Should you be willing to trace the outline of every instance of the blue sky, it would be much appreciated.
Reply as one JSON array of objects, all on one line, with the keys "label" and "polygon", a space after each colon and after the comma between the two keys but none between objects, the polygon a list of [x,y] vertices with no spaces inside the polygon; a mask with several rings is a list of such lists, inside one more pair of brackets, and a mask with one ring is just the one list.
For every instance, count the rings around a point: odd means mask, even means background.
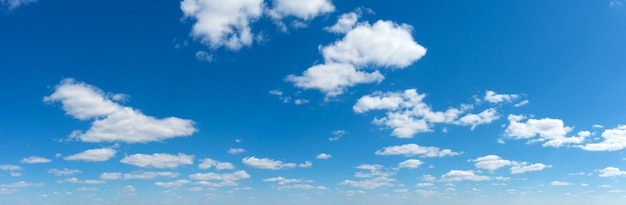
[{"label": "blue sky", "polygon": [[394,1],[268,0],[96,1],[0,0],[0,92],[4,95],[0,109],[0,204],[413,204],[418,201],[428,204],[578,204],[619,204],[626,195],[626,154],[626,97],[619,91],[626,86],[626,9],[622,0],[482,1]]}]

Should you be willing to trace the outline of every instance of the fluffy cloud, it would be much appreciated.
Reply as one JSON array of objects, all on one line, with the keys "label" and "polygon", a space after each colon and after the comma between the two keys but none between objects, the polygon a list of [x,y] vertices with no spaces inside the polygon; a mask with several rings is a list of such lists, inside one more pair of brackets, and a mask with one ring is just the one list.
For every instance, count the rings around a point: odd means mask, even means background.
[{"label": "fluffy cloud", "polygon": [[71,169],[63,168],[65,169],[61,170],[55,168],[53,169],[48,170],[48,173],[54,174],[56,176],[62,176],[73,175],[78,173],[82,173],[82,171],[81,170]]},{"label": "fluffy cloud", "polygon": [[450,108],[444,111],[433,111],[431,107],[423,101],[426,95],[418,93],[416,89],[408,89],[401,92],[377,92],[361,97],[353,107],[353,110],[357,113],[363,113],[375,110],[387,110],[385,118],[374,118],[373,123],[381,126],[385,126],[392,129],[392,135],[401,138],[410,138],[419,133],[428,132],[433,131],[429,128],[438,123],[442,123],[459,125],[464,126],[471,126],[472,131],[478,125],[490,123],[500,118],[495,108],[489,108],[478,114],[469,113],[460,118],[463,113],[472,108],[472,106],[463,104],[458,108]]},{"label": "fluffy cloud", "polygon": [[487,90],[483,100],[491,103],[512,102],[514,100],[519,98],[520,96],[516,94],[497,94],[496,92],[489,90]]},{"label": "fluffy cloud", "polygon": [[281,176],[279,177],[269,178],[262,180],[265,182],[277,182],[277,184],[281,185],[285,185],[285,184],[301,182],[304,180],[300,179],[288,179]]},{"label": "fluffy cloud", "polygon": [[332,97],[340,95],[344,93],[346,88],[361,84],[377,82],[381,82],[384,78],[382,74],[378,71],[369,72],[359,71],[352,65],[348,64],[332,63],[324,64],[316,65],[305,70],[302,76],[292,75],[287,76],[286,80],[293,83],[296,86],[305,89],[318,89],[325,93],[327,97]]},{"label": "fluffy cloud", "polygon": [[219,0],[183,0],[180,7],[183,13],[185,18],[196,20],[192,28],[191,35],[202,43],[212,48],[225,47],[233,50],[237,50],[244,46],[248,46],[252,44],[254,36],[251,30],[250,23],[256,21],[263,13],[263,0],[231,0],[226,2]]},{"label": "fluffy cloud", "polygon": [[622,171],[618,168],[614,167],[607,167],[598,171],[600,172],[599,176],[602,177],[608,177],[619,176],[626,175],[626,171]]},{"label": "fluffy cloud", "polygon": [[294,16],[302,19],[307,20],[314,18],[319,15],[326,13],[333,12],[335,8],[330,0],[272,0],[273,8],[268,11],[269,15],[273,18],[278,19],[288,16]]},{"label": "fluffy cloud", "polygon": [[476,162],[475,165],[477,168],[486,170],[493,171],[506,166],[511,166],[510,170],[512,174],[519,174],[527,172],[536,171],[540,171],[546,168],[552,167],[550,165],[546,165],[539,163],[530,164],[526,162],[521,162],[502,159],[502,158],[496,155],[486,155],[488,156],[479,157],[475,159],[470,161]]},{"label": "fluffy cloud", "polygon": [[603,131],[601,135],[603,140],[597,143],[589,143],[579,147],[584,150],[591,151],[614,151],[621,150],[626,148],[626,125],[621,125],[616,128],[612,129],[607,129]]},{"label": "fluffy cloud", "polygon": [[128,156],[124,157],[120,162],[136,166],[143,167],[166,168],[177,168],[178,166],[187,165],[193,164],[194,159],[194,155],[187,155],[180,153],[178,155],[174,155],[162,153],[156,153],[151,155],[143,154],[135,154]]},{"label": "fluffy cloud", "polygon": [[333,156],[332,155],[325,153],[321,153],[315,157],[317,158],[315,159],[329,159]]},{"label": "fluffy cloud", "polygon": [[489,177],[485,176],[476,175],[473,171],[455,170],[452,170],[447,173],[441,176],[441,181],[451,182],[452,181],[463,181],[467,180],[472,181],[478,181],[489,180]]},{"label": "fluffy cloud", "polygon": [[344,34],[348,32],[353,29],[353,28],[356,24],[360,15],[359,13],[355,12],[349,12],[351,13],[342,14],[334,25],[330,27],[326,27],[325,30],[333,33],[337,33]]},{"label": "fluffy cloud", "polygon": [[300,167],[304,167],[304,168],[313,166],[311,165],[313,164],[309,161],[305,161],[307,162],[301,164],[291,163],[285,163],[281,161],[267,158],[257,158],[254,156],[250,157],[247,157],[242,159],[243,164],[247,166],[260,169],[264,169],[275,170],[289,168]]},{"label": "fluffy cloud", "polygon": [[566,186],[573,185],[572,183],[560,181],[552,181],[550,184],[550,185],[555,186]]},{"label": "fluffy cloud", "polygon": [[91,162],[97,162],[106,161],[115,156],[116,152],[116,150],[109,148],[103,148],[99,149],[91,149],[72,155],[63,158],[66,160],[75,161],[77,160]]},{"label": "fluffy cloud", "polygon": [[179,180],[178,180],[170,182],[156,182],[155,185],[157,186],[166,187],[164,188],[180,187],[191,182],[192,181],[181,179]]},{"label": "fluffy cloud", "polygon": [[122,173],[117,172],[113,173],[109,173],[105,172],[100,175],[100,179],[105,180],[113,180],[120,179],[122,175]]},{"label": "fluffy cloud", "polygon": [[15,9],[21,6],[36,2],[38,1],[36,0],[0,0],[0,5],[10,11]]},{"label": "fluffy cloud", "polygon": [[[247,179],[251,177],[248,173],[242,170],[231,173],[225,173],[221,174],[217,173],[198,173],[190,175],[189,178],[193,180],[200,180],[196,184],[200,185],[209,186],[235,186],[239,183],[235,182],[242,179]],[[220,181],[217,183],[213,183],[208,181]]]},{"label": "fluffy cloud", "polygon": [[15,177],[20,176],[21,176],[21,173],[17,172],[18,171],[23,169],[21,167],[16,165],[7,164],[5,165],[0,165],[0,170],[10,171],[10,175]]},{"label": "fluffy cloud", "polygon": [[51,160],[43,157],[35,156],[32,156],[24,158],[23,159],[19,161],[22,163],[32,164],[41,163],[47,163],[51,162]]},{"label": "fluffy cloud", "polygon": [[106,94],[101,90],[93,86],[80,82],[76,82],[72,79],[66,79],[57,85],[53,94],[44,98],[44,102],[61,102],[67,114],[81,120],[94,120],[90,129],[86,132],[78,131],[73,131],[69,138],[76,138],[84,142],[108,142],[119,141],[129,143],[143,143],[155,141],[160,141],[171,138],[188,136],[196,132],[193,121],[174,117],[169,117],[161,119],[157,119],[153,117],[144,115],[139,111],[130,107],[125,107],[113,101],[117,95]]},{"label": "fluffy cloud", "polygon": [[434,147],[426,147],[420,146],[416,144],[404,144],[406,145],[392,146],[385,147],[381,150],[378,150],[374,153],[377,155],[403,155],[410,156],[419,155],[422,157],[434,157],[455,156],[461,154],[461,153],[451,151],[450,149],[445,149],[441,150],[440,148]]},{"label": "fluffy cloud", "polygon": [[572,127],[566,127],[561,119],[556,119],[547,118],[539,119],[529,119],[525,122],[521,122],[527,117],[519,115],[509,115],[508,119],[510,123],[505,131],[505,136],[515,139],[532,139],[528,142],[544,142],[542,146],[559,147],[565,144],[580,144],[591,134],[587,131],[579,132],[577,137],[567,137],[567,134],[572,131]]},{"label": "fluffy cloud", "polygon": [[234,164],[227,162],[221,162],[208,158],[204,158],[206,159],[202,159],[200,164],[197,166],[201,169],[208,169],[212,167],[214,167],[218,170],[229,169],[234,169]]},{"label": "fluffy cloud", "polygon": [[[372,24],[365,22],[352,27],[348,32],[345,24],[342,28],[337,27],[336,30],[341,31],[345,31],[345,36],[340,40],[326,46],[320,47],[320,51],[324,57],[326,63],[313,66],[304,71],[302,76],[291,75],[287,76],[286,80],[293,83],[297,87],[308,89],[318,89],[326,94],[326,98],[337,96],[343,94],[347,88],[360,84],[377,82],[381,82],[385,77],[377,70],[370,72],[361,71],[360,69],[368,67],[403,68],[407,67],[425,55],[426,49],[417,43],[413,38],[411,34],[412,28],[405,24],[399,25],[393,22],[380,20]],[[344,19],[353,17],[346,16]],[[346,24],[352,24],[348,22],[343,22]]]},{"label": "fluffy cloud", "polygon": [[100,175],[100,179],[104,180],[131,179],[141,179],[148,180],[153,179],[157,177],[169,177],[171,178],[176,177],[180,174],[179,173],[171,172],[137,172],[127,173],[123,174],[118,172],[109,173],[105,172]]},{"label": "fluffy cloud", "polygon": [[242,148],[230,148],[228,151],[229,154],[237,154],[245,152],[246,150]]},{"label": "fluffy cloud", "polygon": [[417,159],[408,159],[410,160],[406,160],[400,163],[399,164],[398,168],[407,168],[411,169],[419,167],[423,162]]},{"label": "fluffy cloud", "polygon": [[347,185],[358,188],[363,189],[375,189],[381,187],[392,187],[395,179],[390,177],[396,173],[382,171],[383,167],[384,166],[376,164],[363,164],[356,167],[356,168],[361,170],[365,170],[368,172],[356,172],[355,177],[364,178],[364,180],[345,180],[340,183],[342,185]]}]

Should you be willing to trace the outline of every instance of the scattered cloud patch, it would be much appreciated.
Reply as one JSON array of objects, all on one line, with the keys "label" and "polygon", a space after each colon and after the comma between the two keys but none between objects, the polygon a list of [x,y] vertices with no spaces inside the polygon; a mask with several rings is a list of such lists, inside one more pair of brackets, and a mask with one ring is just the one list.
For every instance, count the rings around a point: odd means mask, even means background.
[{"label": "scattered cloud patch", "polygon": [[595,143],[590,143],[580,146],[581,149],[589,151],[614,151],[621,150],[626,148],[626,125],[621,125],[616,128],[604,130],[601,135],[602,141]]},{"label": "scattered cloud patch", "polygon": [[480,181],[489,180],[490,178],[486,176],[477,175],[472,171],[456,170],[452,170],[447,173],[441,176],[440,180],[445,182],[462,181]]},{"label": "scattered cloud patch", "polygon": [[331,133],[334,135],[333,137],[329,138],[329,141],[337,141],[341,139],[346,133],[347,135],[347,131],[343,130],[336,130]]},{"label": "scattered cloud patch", "polygon": [[75,177],[71,177],[73,178],[67,178],[63,180],[58,180],[57,183],[66,183],[83,184],[102,184],[106,183],[105,181],[97,180],[80,180],[77,178]]},{"label": "scattered cloud patch", "polygon": [[418,155],[422,157],[438,157],[453,156],[460,155],[461,153],[453,151],[449,149],[445,149],[441,150],[440,148],[436,147],[426,147],[420,146],[416,144],[404,144],[406,145],[392,146],[385,147],[381,150],[378,150],[374,153],[377,155],[385,155],[383,156],[392,155],[398,155],[413,156]]},{"label": "scattered cloud patch", "polygon": [[410,160],[406,160],[400,163],[399,162],[398,168],[406,168],[413,169],[418,167],[422,164],[425,163],[417,159],[408,159]]},{"label": "scattered cloud patch", "polygon": [[490,171],[494,171],[498,169],[503,167],[510,166],[511,174],[521,174],[527,172],[536,171],[540,171],[546,168],[550,168],[552,165],[546,165],[539,163],[530,164],[527,162],[522,162],[514,161],[503,159],[496,155],[485,155],[487,156],[479,157],[471,161],[475,162],[475,167],[481,169],[489,170]]},{"label": "scattered cloud patch", "polygon": [[306,161],[306,162],[301,164],[291,163],[285,163],[279,160],[275,160],[268,158],[258,158],[254,156],[250,157],[247,157],[242,159],[242,163],[247,166],[260,169],[276,170],[281,169],[285,169],[299,167],[309,167],[313,165],[310,161]]},{"label": "scattered cloud patch", "polygon": [[325,153],[321,153],[317,155],[316,158],[317,159],[322,159],[320,160],[328,159],[332,158],[332,155]]},{"label": "scattered cloud patch", "polygon": [[29,156],[31,157],[22,158],[24,159],[20,160],[21,163],[32,164],[43,163],[47,163],[51,162],[51,160],[43,157],[35,156]]},{"label": "scattered cloud patch", "polygon": [[555,186],[568,186],[573,185],[572,183],[560,181],[552,181],[550,184],[550,185]]},{"label": "scattered cloud patch", "polygon": [[233,154],[233,155],[242,153],[246,151],[245,149],[241,148],[230,148],[228,151],[229,154]]},{"label": "scattered cloud patch", "polygon": [[44,98],[44,102],[60,102],[68,115],[80,120],[86,120],[93,119],[91,128],[85,132],[78,130],[72,132],[70,138],[75,138],[84,142],[112,142],[116,141],[130,143],[144,143],[163,140],[178,137],[187,137],[197,131],[194,127],[194,122],[190,120],[171,117],[160,119],[145,115],[133,108],[120,105],[115,102],[100,89],[91,85],[81,82],[77,82],[72,79],[64,79],[60,84],[55,87],[55,92],[51,95]]},{"label": "scattered cloud patch", "polygon": [[73,175],[78,173],[82,173],[82,171],[81,170],[73,169],[63,168],[65,169],[60,170],[56,168],[55,168],[48,170],[48,173],[54,174],[56,176],[64,176]]},{"label": "scattered cloud patch", "polygon": [[598,171],[599,172],[600,172],[599,176],[602,177],[610,177],[626,175],[626,171],[623,171],[618,168],[614,167],[607,167],[603,169]]},{"label": "scattered cloud patch", "polygon": [[9,11],[11,11],[17,9],[18,7],[33,3],[37,2],[37,0],[0,0],[0,5],[3,5],[1,6]]},{"label": "scattered cloud patch", "polygon": [[[212,173],[214,172],[208,173],[198,173],[190,175],[189,178],[192,180],[197,180],[196,184],[199,185],[216,187],[223,186],[235,186],[239,184],[236,182],[242,179],[247,179],[251,177],[246,171],[241,170],[231,173]],[[220,181],[217,183],[213,183],[209,181]]]},{"label": "scattered cloud patch", "polygon": [[214,59],[213,55],[212,55],[205,51],[199,51],[195,53],[196,60],[197,58],[199,61],[212,62]]},{"label": "scattered cloud patch", "polygon": [[526,116],[518,115],[511,115],[508,116],[509,124],[505,131],[505,136],[514,139],[526,139],[530,140],[529,143],[540,142],[544,142],[541,146],[548,147],[558,147],[569,144],[581,144],[591,133],[587,131],[578,132],[578,136],[567,137],[567,134],[573,130],[573,128],[564,126],[563,120],[548,118],[538,119],[529,119],[524,122],[522,120],[526,119]]},{"label": "scattered cloud patch", "polygon": [[382,165],[376,164],[363,164],[356,167],[358,169],[368,171],[366,172],[356,172],[355,177],[364,179],[362,180],[345,180],[340,183],[340,185],[348,185],[356,188],[363,189],[375,189],[381,187],[390,187],[395,186],[391,183],[397,180],[391,177],[396,173],[384,171]]},{"label": "scattered cloud patch", "polygon": [[90,149],[83,151],[83,152],[68,156],[64,157],[64,160],[73,161],[99,162],[106,161],[115,156],[115,155],[117,151],[113,149],[109,148],[101,148],[99,149]]},{"label": "scattered cloud patch", "polygon": [[155,182],[155,185],[158,186],[166,188],[180,187],[189,183],[191,183],[191,181],[183,179],[179,179],[181,180],[178,180],[170,182]]},{"label": "scattered cloud patch", "polygon": [[497,94],[496,92],[489,90],[485,92],[484,101],[486,101],[492,103],[513,102],[511,101],[518,99],[520,96],[516,94]]},{"label": "scattered cloud patch", "polygon": [[170,169],[176,168],[180,166],[193,164],[194,159],[194,155],[188,155],[180,153],[178,155],[174,155],[162,153],[156,153],[151,155],[145,154],[135,154],[128,156],[124,157],[120,162],[126,164],[142,167],[165,168],[172,168]]}]

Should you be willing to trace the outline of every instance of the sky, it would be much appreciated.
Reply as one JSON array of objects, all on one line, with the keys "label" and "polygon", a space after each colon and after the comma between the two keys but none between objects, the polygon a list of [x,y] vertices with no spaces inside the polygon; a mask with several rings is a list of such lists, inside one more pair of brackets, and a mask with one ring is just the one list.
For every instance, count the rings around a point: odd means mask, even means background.
[{"label": "sky", "polygon": [[278,0],[86,1],[72,0],[0,0],[0,139],[0,204],[447,204],[608,204],[622,204],[626,195],[626,97],[621,90],[626,87],[626,10],[623,0],[398,1]]}]

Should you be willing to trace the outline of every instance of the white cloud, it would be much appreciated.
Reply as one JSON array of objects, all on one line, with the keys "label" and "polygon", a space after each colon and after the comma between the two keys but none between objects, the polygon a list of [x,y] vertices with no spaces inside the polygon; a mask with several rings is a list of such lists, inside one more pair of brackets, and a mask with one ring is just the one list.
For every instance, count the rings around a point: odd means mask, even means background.
[{"label": "white cloud", "polygon": [[277,189],[280,190],[298,189],[309,190],[309,189],[324,190],[328,190],[328,188],[323,186],[315,186],[308,184],[294,184],[290,185],[278,186]]},{"label": "white cloud", "polygon": [[67,183],[84,184],[101,184],[106,183],[105,181],[97,180],[79,180],[78,178],[74,177],[70,178],[67,178],[63,180],[58,180],[57,183]]},{"label": "white cloud", "polygon": [[214,167],[218,170],[229,169],[234,169],[234,164],[227,162],[221,162],[208,158],[204,158],[206,159],[202,159],[200,164],[197,166],[201,169],[208,169],[212,167]]},{"label": "white cloud", "polygon": [[621,150],[626,148],[626,125],[621,125],[616,128],[604,130],[601,135],[603,140],[601,142],[593,143],[589,143],[579,147],[584,150],[591,151],[614,151]]},{"label": "white cloud", "polygon": [[518,103],[514,104],[514,107],[521,107],[527,104],[529,104],[529,100],[524,100]]},{"label": "white cloud", "polygon": [[492,103],[511,102],[516,99],[520,97],[519,95],[515,94],[497,94],[496,92],[489,90],[487,90],[485,95],[484,98],[485,101]]},{"label": "white cloud", "polygon": [[106,161],[115,156],[115,155],[117,151],[113,149],[109,148],[103,148],[99,149],[89,149],[80,153],[79,153],[65,157],[64,156],[64,160],[76,161],[77,160],[82,161],[93,162],[97,162]]},{"label": "white cloud", "polygon": [[212,55],[205,51],[199,51],[195,53],[195,57],[200,61],[211,62],[214,60]]},{"label": "white cloud", "polygon": [[120,162],[136,166],[143,167],[166,168],[177,168],[178,166],[187,165],[193,164],[194,159],[194,155],[187,155],[180,153],[178,155],[174,155],[162,153],[155,153],[151,155],[143,154],[135,154],[128,156],[124,157]]},{"label": "white cloud", "polygon": [[407,168],[411,169],[419,167],[422,163],[425,163],[417,159],[408,159],[410,160],[406,160],[400,163],[399,164],[398,168]]},{"label": "white cloud", "polygon": [[419,183],[415,186],[418,187],[430,187],[435,185],[432,183]]},{"label": "white cloud", "polygon": [[505,160],[496,155],[488,155],[486,156],[480,157],[476,159],[472,160],[472,161],[476,162],[475,165],[477,168],[484,169],[492,171],[496,170],[502,167],[509,166],[513,163],[509,160]]},{"label": "white cloud", "polygon": [[8,10],[10,11],[15,9],[21,6],[36,2],[38,1],[36,0],[0,0],[0,4]]},{"label": "white cloud", "polygon": [[456,181],[463,181],[467,180],[472,181],[478,181],[489,180],[490,178],[486,176],[484,176],[476,175],[473,171],[453,170],[452,170],[447,173],[441,176],[441,181],[445,181],[449,182]]},{"label": "white cloud", "polygon": [[229,154],[237,154],[245,152],[246,150],[242,148],[230,148],[228,151]]},{"label": "white cloud", "polygon": [[511,174],[519,174],[527,172],[536,171],[540,171],[546,168],[550,168],[551,166],[552,165],[547,165],[540,163],[529,164],[525,162],[520,162],[522,163],[516,163],[510,168],[511,172]]},{"label": "white cloud", "polygon": [[123,175],[123,179],[143,179],[147,180],[156,178],[157,177],[167,177],[171,178],[176,177],[180,174],[179,173],[173,172],[135,172],[131,173],[126,173]]},{"label": "white cloud", "polygon": [[202,43],[212,48],[225,47],[233,50],[237,50],[244,46],[250,46],[255,38],[251,30],[250,24],[262,16],[264,4],[262,0],[231,0],[226,2],[219,0],[183,0],[180,7],[183,13],[185,18],[196,20],[191,31],[191,35]]},{"label": "white cloud", "polygon": [[368,72],[358,71],[353,65],[347,64],[330,63],[328,64],[324,64],[316,65],[305,70],[302,76],[290,75],[286,76],[286,80],[293,83],[297,87],[305,89],[318,89],[326,94],[327,97],[334,97],[343,94],[348,87],[352,87],[359,84],[371,83],[376,82],[380,83],[384,78],[382,74],[378,71]]},{"label": "white cloud", "polygon": [[312,19],[319,15],[326,13],[332,12],[336,9],[330,0],[272,0],[273,6],[268,12],[271,17],[275,19],[279,19],[288,16],[294,16],[301,19],[308,20]]},{"label": "white cloud", "polygon": [[600,172],[599,176],[602,177],[608,177],[619,176],[626,175],[626,171],[622,171],[618,168],[614,167],[607,167],[598,171]]},{"label": "white cloud", "polygon": [[291,179],[285,178],[281,176],[277,177],[271,178],[269,178],[262,180],[265,182],[277,182],[277,184],[282,185],[293,183],[298,183],[304,181],[301,179]]},{"label": "white cloud", "polygon": [[530,139],[530,142],[544,142],[541,146],[559,147],[565,144],[581,144],[590,134],[590,132],[584,131],[578,133],[579,136],[567,137],[567,134],[572,131],[573,128],[564,126],[563,120],[557,119],[546,118],[540,119],[529,119],[525,122],[520,122],[527,117],[519,115],[509,115],[508,119],[510,123],[505,131],[505,136],[515,139]]},{"label": "white cloud", "polygon": [[125,192],[129,193],[136,192],[136,188],[134,186],[130,185],[125,185],[127,186],[124,186],[122,190]]},{"label": "white cloud", "polygon": [[[201,185],[208,186],[233,186],[237,185],[237,181],[243,179],[247,179],[251,177],[248,173],[242,170],[231,173],[225,173],[221,174],[217,173],[198,173],[190,175],[189,178],[193,180],[203,180],[195,184]],[[207,181],[221,181],[218,183],[212,183]]]},{"label": "white cloud", "polygon": [[0,187],[3,188],[18,188],[35,187],[39,187],[45,185],[42,183],[29,183],[24,181],[20,181],[18,182],[17,182],[9,184],[0,184]]},{"label": "white cloud", "polygon": [[363,164],[356,167],[356,168],[361,170],[365,170],[368,172],[359,172],[361,171],[355,173],[355,177],[364,178],[364,180],[345,180],[340,183],[342,185],[347,185],[358,188],[363,189],[375,189],[381,187],[390,187],[395,186],[391,183],[395,181],[395,179],[390,177],[396,173],[390,172],[386,172],[382,170],[384,166],[377,164]]},{"label": "white cloud", "polygon": [[64,168],[63,170],[59,170],[59,169],[54,168],[49,170],[48,169],[48,173],[54,174],[56,176],[62,176],[73,175],[78,173],[82,173],[82,171],[81,170],[71,169]]},{"label": "white cloud", "polygon": [[304,167],[308,166],[308,161],[303,164],[298,165],[294,163],[285,163],[281,161],[267,158],[257,158],[254,156],[250,157],[247,157],[242,159],[243,164],[250,167],[261,169],[278,170],[278,169],[293,168],[297,166]]},{"label": "white cloud", "polygon": [[197,131],[193,126],[194,122],[190,120],[171,117],[160,119],[145,115],[133,108],[120,105],[113,101],[110,96],[106,94],[100,89],[88,84],[80,82],[76,82],[72,79],[66,79],[57,85],[53,94],[44,98],[44,102],[61,102],[67,114],[81,120],[94,120],[89,130],[85,132],[77,130],[70,135],[70,138],[76,138],[84,142],[110,142],[117,141],[129,143],[143,143],[168,139],[178,137],[187,137]]},{"label": "white cloud", "polygon": [[0,165],[0,170],[13,171],[18,171],[23,169],[20,166],[8,164],[4,164],[6,165]]},{"label": "white cloud", "polygon": [[339,16],[338,21],[333,26],[324,28],[328,32],[344,34],[348,32],[353,29],[357,22],[359,17],[360,17],[360,14],[356,12],[349,12],[351,13],[346,13]]},{"label": "white cloud", "polygon": [[378,150],[374,153],[377,155],[403,155],[410,156],[419,155],[422,157],[434,157],[455,156],[461,154],[461,153],[450,151],[452,150],[446,149],[441,150],[437,147],[423,147],[416,144],[404,144],[406,145],[384,147],[382,150]]},{"label": "white cloud", "polygon": [[324,56],[326,62],[347,63],[360,67],[367,66],[373,66],[399,68],[404,68],[416,61],[426,54],[426,49],[415,41],[411,34],[412,30],[411,26],[404,24],[399,25],[391,21],[386,21],[380,20],[372,24],[366,23],[361,23],[346,33],[343,39],[332,44],[321,48],[322,55]]},{"label": "white cloud", "polygon": [[555,186],[566,186],[573,185],[572,183],[560,181],[552,181],[550,184],[550,185]]},{"label": "white cloud", "polygon": [[105,172],[100,175],[100,179],[105,180],[116,180],[121,178],[122,177],[122,173],[118,172],[111,173]]},{"label": "white cloud", "polygon": [[181,180],[178,180],[170,182],[156,182],[155,185],[157,186],[166,187],[164,188],[180,187],[191,182],[191,181],[183,179],[179,179]]},{"label": "white cloud", "polygon": [[35,156],[31,156],[29,157],[24,158],[19,162],[24,163],[30,164],[43,163],[47,163],[51,162],[51,160],[43,157]]},{"label": "white cloud", "polygon": [[325,153],[321,153],[317,155],[316,158],[317,159],[328,159],[332,158],[332,155]]},{"label": "white cloud", "polygon": [[347,131],[343,130],[336,130],[331,133],[335,136],[330,138],[329,137],[329,141],[336,141],[340,140],[343,136],[343,135],[347,134]]},{"label": "white cloud", "polygon": [[471,125],[471,130],[474,130],[476,126],[483,124],[488,124],[500,118],[495,108],[489,108],[477,114],[468,114],[462,117],[456,121],[456,124],[461,125],[467,126]]},{"label": "white cloud", "polygon": [[308,161],[306,161],[303,163],[298,164],[298,167],[305,168],[313,167],[311,166],[313,165],[312,162]]},{"label": "white cloud", "polygon": [[234,164],[233,164],[229,162],[220,162],[215,165],[215,166],[217,170],[233,169],[235,168]]}]

